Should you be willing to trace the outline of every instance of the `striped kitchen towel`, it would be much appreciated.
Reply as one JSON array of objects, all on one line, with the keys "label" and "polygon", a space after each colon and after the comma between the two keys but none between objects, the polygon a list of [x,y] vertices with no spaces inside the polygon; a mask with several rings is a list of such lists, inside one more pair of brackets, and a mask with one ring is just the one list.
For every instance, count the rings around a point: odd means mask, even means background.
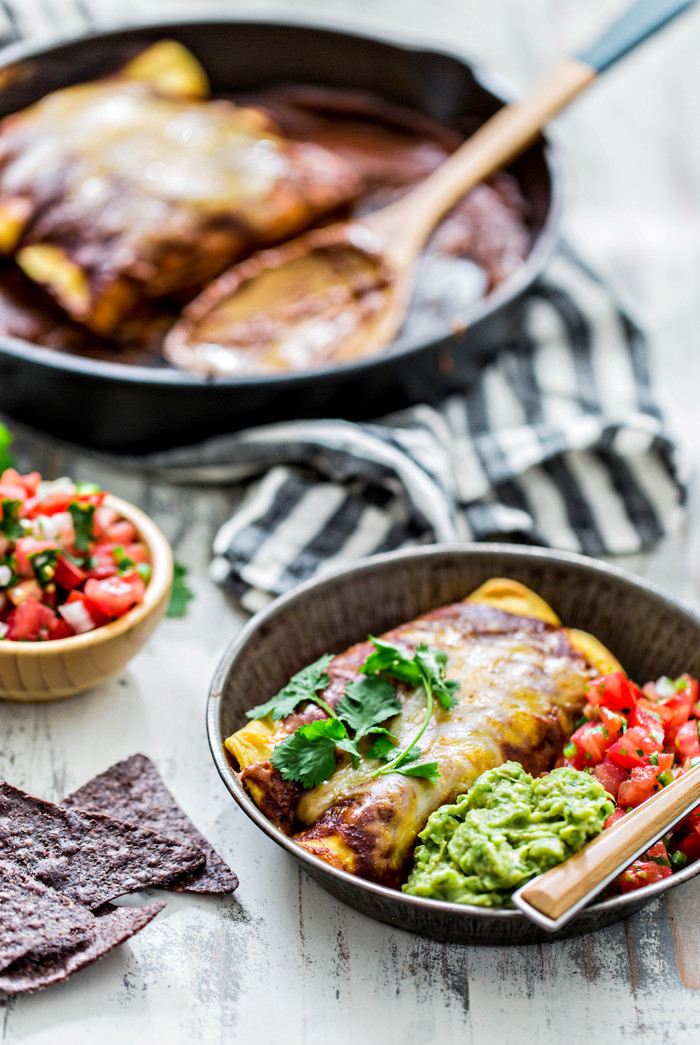
[{"label": "striped kitchen towel", "polygon": [[161,452],[140,462],[175,481],[248,483],[239,508],[221,528],[215,540],[211,574],[250,610],[322,571],[373,553],[420,544],[505,538],[597,555],[632,553],[654,545],[679,515],[684,493],[675,443],[668,431],[652,387],[647,342],[607,289],[563,247],[529,294],[522,335],[506,344],[465,393],[452,396],[436,407],[419,405],[371,422],[357,423],[338,419],[289,421],[212,439],[200,446]]}]

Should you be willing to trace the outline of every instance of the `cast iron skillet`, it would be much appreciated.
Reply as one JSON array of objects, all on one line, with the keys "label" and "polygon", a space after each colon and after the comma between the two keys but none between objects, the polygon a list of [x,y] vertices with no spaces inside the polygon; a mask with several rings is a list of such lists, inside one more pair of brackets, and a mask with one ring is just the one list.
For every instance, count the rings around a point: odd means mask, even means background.
[{"label": "cast iron skillet", "polygon": [[[528,259],[510,279],[471,309],[467,330],[457,335],[440,327],[431,338],[413,342],[399,339],[388,354],[349,365],[299,375],[214,379],[166,368],[128,365],[64,354],[11,337],[0,338],[0,411],[68,440],[96,448],[136,452],[184,444],[251,425],[295,417],[340,416],[350,418],[375,416],[417,401],[433,401],[469,383],[483,361],[519,330],[525,292],[540,272],[554,245],[561,204],[561,175],[548,145],[540,138],[511,168],[529,205],[534,244]],[[259,88],[273,82],[301,82],[372,91],[455,126],[468,117],[483,122],[503,103],[489,75],[458,56],[357,33],[306,25],[224,20],[193,23],[151,25],[86,37],[49,47],[12,46],[0,59],[0,75],[5,84],[0,96],[0,118],[32,103],[50,91],[111,72],[150,42],[166,37],[177,39],[193,51],[206,68],[215,94]]]},{"label": "cast iron skillet", "polygon": [[520,581],[545,598],[566,625],[589,631],[605,644],[639,684],[666,674],[675,677],[686,671],[696,678],[700,669],[700,616],[680,599],[620,569],[578,555],[506,544],[437,545],[375,556],[299,586],[256,615],[233,640],[222,657],[210,689],[207,714],[209,742],[216,766],[233,799],[263,832],[298,861],[307,873],[332,895],[369,916],[401,928],[446,941],[497,944],[544,942],[594,931],[630,915],[666,890],[700,874],[700,860],[658,883],[587,906],[556,934],[549,934],[516,910],[491,909],[415,897],[356,877],[329,864],[301,848],[263,815],[240,783],[225,753],[223,741],[246,722],[245,711],[273,696],[293,674],[326,652],[339,652],[354,643],[383,632],[430,609],[460,600],[490,577],[508,577]]}]

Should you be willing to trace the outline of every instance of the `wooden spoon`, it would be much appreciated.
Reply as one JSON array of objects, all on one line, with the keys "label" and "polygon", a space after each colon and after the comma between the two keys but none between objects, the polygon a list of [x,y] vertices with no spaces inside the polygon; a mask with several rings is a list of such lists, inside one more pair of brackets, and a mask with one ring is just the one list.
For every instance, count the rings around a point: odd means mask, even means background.
[{"label": "wooden spoon", "polygon": [[700,763],[641,804],[567,860],[529,882],[514,893],[511,900],[532,921],[551,932],[559,930],[586,904],[634,860],[700,804]]},{"label": "wooden spoon", "polygon": [[433,227],[469,189],[513,160],[533,141],[546,123],[614,62],[692,4],[696,0],[639,0],[592,46],[578,56],[561,62],[524,101],[506,105],[482,126],[428,178],[400,200],[364,218],[318,230],[275,249],[262,252],[229,270],[190,304],[165,341],[166,355],[178,366],[210,372],[245,372],[250,362],[265,370],[312,369],[323,362],[349,360],[377,354],[398,334],[410,302],[415,264]]}]

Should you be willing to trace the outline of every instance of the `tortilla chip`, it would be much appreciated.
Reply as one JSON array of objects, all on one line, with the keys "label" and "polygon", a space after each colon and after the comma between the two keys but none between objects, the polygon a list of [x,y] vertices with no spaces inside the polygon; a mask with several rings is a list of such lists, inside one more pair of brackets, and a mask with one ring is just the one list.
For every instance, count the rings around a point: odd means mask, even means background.
[{"label": "tortilla chip", "polygon": [[59,952],[74,949],[89,939],[93,932],[96,918],[88,909],[30,877],[14,862],[0,861],[0,970],[26,956],[38,957],[55,955]]},{"label": "tortilla chip", "polygon": [[160,885],[164,887],[201,893],[232,893],[239,884],[236,876],[182,810],[164,783],[154,763],[143,754],[136,754],[106,770],[64,800],[63,806],[106,814],[127,822],[136,823],[174,839],[186,845],[194,845],[206,855],[206,863],[201,871],[180,875]]},{"label": "tortilla chip", "polygon": [[205,861],[204,854],[193,846],[185,845],[149,830],[102,815],[64,808],[29,795],[3,782],[0,786],[0,857],[17,862],[40,881],[90,908],[94,908],[115,897],[169,880],[175,875],[200,869]]},{"label": "tortilla chip", "polygon": [[165,903],[161,901],[141,908],[119,907],[108,905],[106,911],[97,918],[90,938],[70,951],[58,955],[39,958],[29,956],[21,958],[0,972],[0,994],[24,993],[37,990],[66,979],[77,971],[95,962],[137,933],[165,907]]}]

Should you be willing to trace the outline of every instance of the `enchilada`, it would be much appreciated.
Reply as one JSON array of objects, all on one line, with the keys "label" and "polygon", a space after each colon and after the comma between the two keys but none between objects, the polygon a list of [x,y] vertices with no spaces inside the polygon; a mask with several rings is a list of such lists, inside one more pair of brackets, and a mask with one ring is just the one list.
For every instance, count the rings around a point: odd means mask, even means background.
[{"label": "enchilada", "polygon": [[[326,711],[310,702],[277,721],[268,716],[253,720],[225,742],[242,782],[262,811],[306,850],[348,872],[394,887],[400,884],[418,834],[432,811],[463,794],[480,774],[513,758],[535,775],[551,768],[575,725],[586,700],[586,687],[591,677],[620,669],[613,655],[590,635],[563,627],[551,608],[537,595],[513,581],[494,578],[462,602],[435,609],[381,637],[409,653],[425,646],[446,656],[445,676],[458,686],[453,707],[435,706],[420,739],[421,757],[439,767],[434,780],[385,772],[366,746],[358,759],[338,750],[335,771],[315,787],[305,788],[296,780],[285,780],[273,763],[276,748],[305,723],[326,719]],[[329,661],[322,699],[331,710],[337,708],[351,681],[359,678],[374,645],[364,641]],[[395,691],[401,710],[384,724],[404,749],[415,738],[426,710],[423,688],[399,682]]]}]

